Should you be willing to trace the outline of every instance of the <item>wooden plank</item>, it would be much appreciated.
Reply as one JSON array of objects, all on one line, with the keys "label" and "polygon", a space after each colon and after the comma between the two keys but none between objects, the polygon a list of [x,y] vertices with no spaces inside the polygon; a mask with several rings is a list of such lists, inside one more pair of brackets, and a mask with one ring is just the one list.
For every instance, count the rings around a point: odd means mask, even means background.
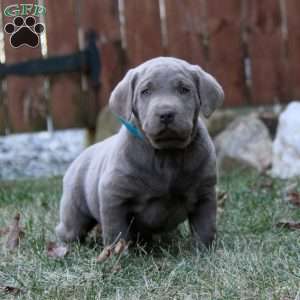
[{"label": "wooden plank", "polygon": [[247,38],[249,53],[251,61],[252,77],[252,104],[270,104],[287,97],[287,89],[285,85],[286,81],[286,67],[284,63],[284,47],[281,29],[281,14],[279,1],[269,0],[262,1],[260,0],[255,0],[251,1],[245,1],[245,5],[247,5],[245,22],[248,29],[248,38]]},{"label": "wooden plank", "polygon": [[299,16],[300,8],[300,4],[299,0],[285,0],[286,6],[287,19],[288,35],[288,40],[287,45],[288,53],[289,75],[288,79],[290,83],[291,91],[290,95],[292,99],[300,99],[300,54],[299,56],[300,50],[300,20]]},{"label": "wooden plank", "polygon": [[167,55],[173,56],[187,60],[191,63],[198,64],[203,66],[205,62],[204,56],[203,31],[203,8],[200,1],[188,0],[184,1],[180,0],[165,0],[166,16],[167,38]]},{"label": "wooden plank", "polygon": [[[39,129],[46,129],[45,110],[46,112],[43,90],[43,77],[24,78],[13,76],[7,77],[7,98],[8,102],[7,106],[11,128],[9,129],[13,132],[28,131]],[[9,40],[10,36],[5,32],[5,47],[6,63],[15,63],[26,60],[36,58],[41,56],[41,47],[31,48],[27,46],[22,46],[19,48],[14,48],[11,46]],[[2,0],[2,14],[4,9],[4,8],[11,4],[32,3],[31,1]],[[8,17],[3,14],[3,24],[10,23],[13,21],[14,17]]]},{"label": "wooden plank", "polygon": [[241,26],[240,22],[241,16],[241,0],[229,0],[225,1],[213,0],[206,0],[206,17],[208,21],[207,26],[209,38],[208,71],[214,75],[224,88],[225,94],[225,101],[224,105],[228,106],[239,105],[243,104],[245,100],[245,88],[243,60],[243,53],[241,43]]},{"label": "wooden plank", "polygon": [[98,99],[98,103],[100,104],[100,108],[107,104],[111,91],[124,74],[125,70],[124,52],[121,45],[121,38],[119,16],[118,0],[103,0],[99,1],[89,0],[81,1],[80,14],[81,12],[81,29],[83,32],[87,32],[92,29],[98,34],[98,46],[101,51],[101,59],[102,67],[100,76],[101,86],[101,90]]},{"label": "wooden plank", "polygon": [[125,0],[124,3],[125,24],[126,40],[128,59],[129,66],[135,66],[149,59],[163,54],[162,38],[159,8],[158,0],[147,0],[143,1],[137,0]]},{"label": "wooden plank", "polygon": [[[56,1],[50,0],[45,0],[45,4],[47,9],[46,19],[47,31],[48,56],[71,54],[79,50],[77,29],[76,10],[73,0]],[[52,76],[50,83],[50,104],[53,123],[55,128],[65,128],[82,126],[82,121],[81,114],[82,110],[81,95],[81,80],[79,72],[72,74],[64,74]]]}]

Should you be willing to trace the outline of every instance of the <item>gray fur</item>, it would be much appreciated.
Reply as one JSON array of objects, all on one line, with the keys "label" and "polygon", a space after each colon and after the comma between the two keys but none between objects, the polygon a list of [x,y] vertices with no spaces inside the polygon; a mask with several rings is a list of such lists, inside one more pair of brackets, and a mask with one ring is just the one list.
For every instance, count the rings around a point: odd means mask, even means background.
[{"label": "gray fur", "polygon": [[174,229],[180,223],[188,218],[195,243],[209,246],[213,240],[215,235],[216,203],[215,189],[216,179],[216,158],[213,144],[203,123],[198,117],[199,111],[208,117],[223,101],[223,91],[215,79],[200,68],[174,58],[160,57],[148,61],[129,71],[112,93],[109,101],[112,112],[133,123],[142,133],[145,139],[140,139],[134,136],[123,126],[118,134],[88,148],[72,163],[64,178],[62,199],[60,209],[60,222],[56,229],[57,234],[63,241],[70,241],[84,237],[97,222],[101,224],[104,243],[109,245],[117,238],[128,240],[135,240],[139,237],[149,240],[155,234]]}]

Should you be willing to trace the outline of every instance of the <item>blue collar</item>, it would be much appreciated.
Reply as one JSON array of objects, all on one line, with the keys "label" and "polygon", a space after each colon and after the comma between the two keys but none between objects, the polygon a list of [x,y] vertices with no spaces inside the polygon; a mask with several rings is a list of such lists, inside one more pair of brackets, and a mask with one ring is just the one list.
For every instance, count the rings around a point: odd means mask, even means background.
[{"label": "blue collar", "polygon": [[119,116],[117,116],[118,119],[126,128],[132,135],[142,140],[144,139],[144,138],[141,132],[135,125]]}]

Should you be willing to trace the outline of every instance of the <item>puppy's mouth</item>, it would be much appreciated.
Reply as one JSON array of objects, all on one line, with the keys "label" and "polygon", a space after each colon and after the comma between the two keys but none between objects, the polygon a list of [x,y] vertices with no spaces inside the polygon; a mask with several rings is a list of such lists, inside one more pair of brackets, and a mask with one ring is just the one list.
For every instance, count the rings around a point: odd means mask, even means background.
[{"label": "puppy's mouth", "polygon": [[183,135],[185,136],[180,135],[176,132],[170,129],[164,129],[154,136],[150,137],[151,142],[155,148],[161,149],[172,148],[185,148],[188,144],[190,140],[190,136],[188,135]]}]

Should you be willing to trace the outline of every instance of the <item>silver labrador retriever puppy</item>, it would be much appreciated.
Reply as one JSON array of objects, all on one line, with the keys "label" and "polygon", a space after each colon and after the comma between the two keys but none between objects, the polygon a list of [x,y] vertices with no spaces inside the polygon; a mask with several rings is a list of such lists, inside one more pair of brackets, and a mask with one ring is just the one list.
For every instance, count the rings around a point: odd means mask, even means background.
[{"label": "silver labrador retriever puppy", "polygon": [[64,241],[70,241],[84,237],[97,222],[101,224],[104,244],[108,245],[117,239],[135,240],[139,237],[146,240],[151,239],[152,235],[173,229],[180,223],[188,219],[195,243],[209,246],[214,239],[216,227],[216,159],[214,147],[206,128],[198,117],[200,110],[207,118],[223,102],[224,94],[221,87],[214,78],[199,67],[178,59],[167,57],[158,57],[150,60],[130,70],[112,92],[109,102],[111,111],[125,124],[117,134],[85,150],[72,164],[66,173],[63,183],[63,194],[60,207],[60,222],[56,229],[57,236]]}]

